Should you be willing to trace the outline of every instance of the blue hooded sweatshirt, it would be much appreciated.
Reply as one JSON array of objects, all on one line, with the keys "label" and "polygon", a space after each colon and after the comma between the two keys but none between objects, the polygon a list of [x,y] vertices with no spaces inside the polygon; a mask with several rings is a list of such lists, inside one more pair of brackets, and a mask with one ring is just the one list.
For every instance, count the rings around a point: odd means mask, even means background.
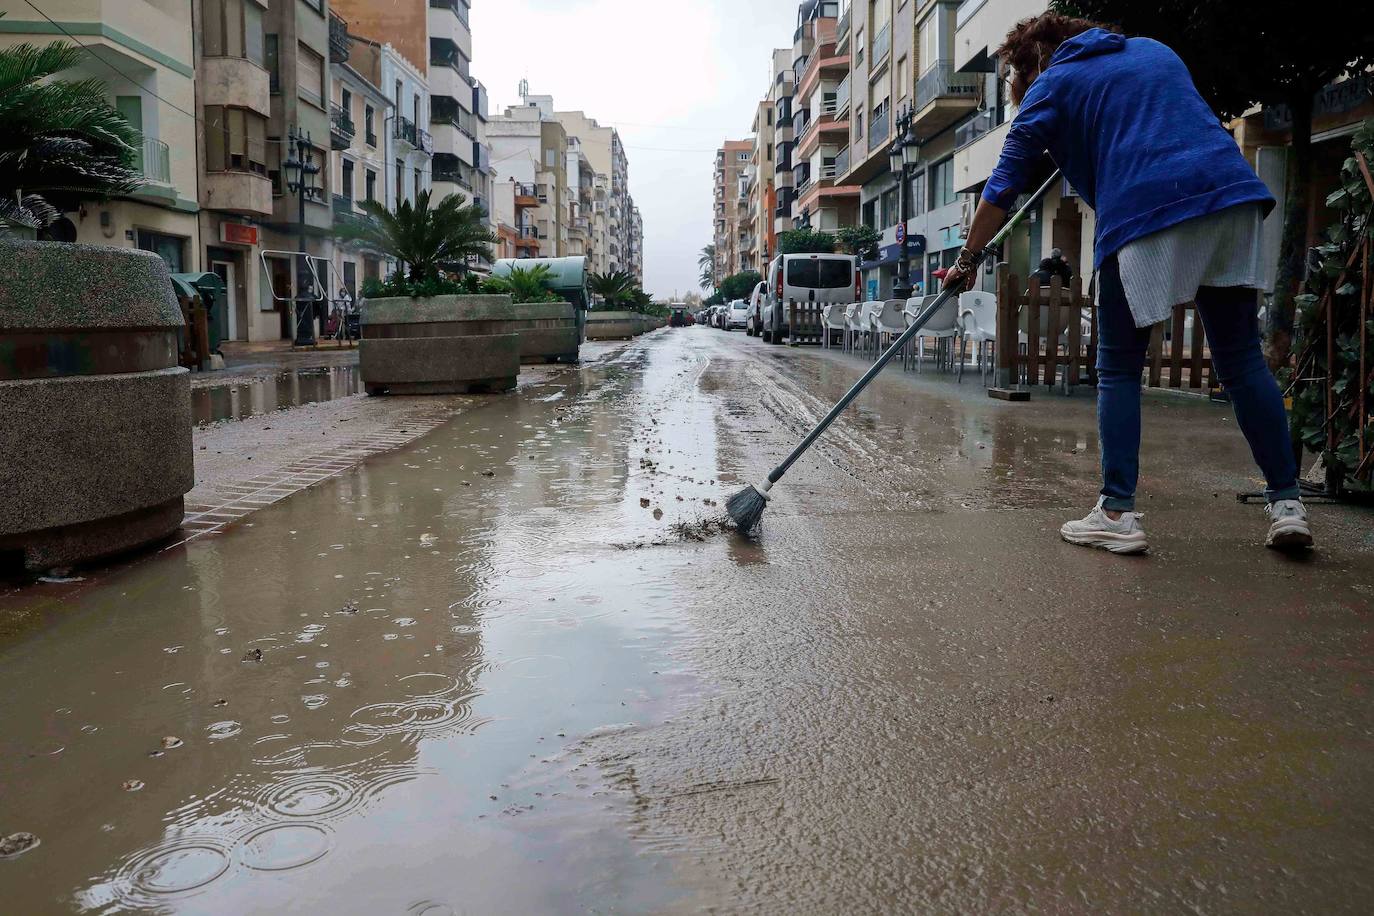
[{"label": "blue hooded sweatshirt", "polygon": [[1078,193],[1096,213],[1095,267],[1133,240],[1187,220],[1247,202],[1260,202],[1266,215],[1276,203],[1209,106],[1198,93],[1182,60],[1169,47],[1148,38],[1132,38],[1094,28],[1061,43],[1050,63],[1030,87],[1006,137],[998,165],[983,188],[983,198],[1006,210],[1026,187],[1032,172],[1046,150]]}]

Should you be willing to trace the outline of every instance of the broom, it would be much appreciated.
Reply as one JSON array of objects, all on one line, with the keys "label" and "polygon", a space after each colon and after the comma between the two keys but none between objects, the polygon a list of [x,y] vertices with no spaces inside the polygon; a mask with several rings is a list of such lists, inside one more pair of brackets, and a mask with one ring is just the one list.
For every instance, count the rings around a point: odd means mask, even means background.
[{"label": "broom", "polygon": [[[901,350],[957,292],[951,288],[943,291],[915,317],[910,325],[876,361],[778,467],[769,474],[765,482],[757,486],[749,486],[729,498],[726,504],[726,512],[739,531],[747,534],[758,524],[766,507],[769,491],[798,459]],[[1057,170],[1007,222],[986,246],[973,266],[976,270],[990,251],[996,249],[1025,218],[1033,207],[1062,176]]]}]

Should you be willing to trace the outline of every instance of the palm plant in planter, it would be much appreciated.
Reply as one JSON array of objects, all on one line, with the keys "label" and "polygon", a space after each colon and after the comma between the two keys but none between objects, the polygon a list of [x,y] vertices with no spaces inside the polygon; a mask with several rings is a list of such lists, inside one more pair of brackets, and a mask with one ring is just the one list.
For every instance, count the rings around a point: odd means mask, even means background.
[{"label": "palm plant in planter", "polygon": [[42,48],[24,43],[0,51],[0,234],[9,229],[39,230],[55,221],[63,209],[74,208],[80,200],[99,199],[130,192],[144,183],[135,158],[141,135],[106,101],[100,80],[64,81],[50,78],[80,63],[86,52],[56,41]]},{"label": "palm plant in planter", "polygon": [[421,191],[414,202],[402,201],[393,212],[377,201],[363,202],[361,207],[368,218],[346,223],[337,230],[338,237],[346,241],[354,241],[403,263],[406,273],[405,279],[414,284],[437,281],[446,273],[466,274],[470,270],[469,259],[479,258],[489,262],[492,258],[492,245],[498,241],[487,227],[481,209],[460,195],[448,196],[432,207],[430,191]]}]

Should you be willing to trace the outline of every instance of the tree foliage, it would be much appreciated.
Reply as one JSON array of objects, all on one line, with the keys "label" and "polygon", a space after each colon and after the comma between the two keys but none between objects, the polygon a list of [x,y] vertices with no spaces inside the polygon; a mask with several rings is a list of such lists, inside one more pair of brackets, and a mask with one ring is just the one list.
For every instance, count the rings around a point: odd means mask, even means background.
[{"label": "tree foliage", "polygon": [[838,251],[856,256],[863,260],[876,260],[879,256],[881,236],[874,228],[862,224],[857,226],[841,228],[836,234],[836,246]]},{"label": "tree foliage", "polygon": [[[1361,301],[1374,279],[1365,275],[1371,265],[1357,255],[1362,242],[1374,248],[1374,193],[1354,156],[1343,163],[1340,187],[1327,198],[1327,204],[1341,213],[1340,221],[1326,229],[1324,242],[1315,249],[1320,262],[1310,271],[1301,294],[1296,297],[1299,358],[1296,373],[1285,371],[1280,378],[1292,384],[1293,406],[1290,417],[1293,432],[1307,448],[1321,453],[1330,485],[1368,487],[1368,471],[1361,482],[1352,478],[1359,466],[1359,441],[1361,424],[1369,447],[1374,449],[1374,425],[1359,411],[1362,388],[1367,412],[1374,403],[1374,318],[1366,313]],[[1374,168],[1374,120],[1367,121],[1354,136],[1353,147]],[[1328,331],[1335,335],[1329,364],[1327,348]],[[1326,380],[1331,378],[1331,402],[1327,401]],[[1361,356],[1369,376],[1361,378]],[[1365,323],[1362,355],[1361,322]]]},{"label": "tree foliage", "polygon": [[777,235],[777,250],[779,254],[826,253],[832,253],[836,250],[837,238],[831,233],[808,229],[795,229],[782,232]]},{"label": "tree foliage", "polygon": [[750,270],[731,275],[722,281],[719,287],[719,294],[723,303],[736,299],[748,298],[757,284],[762,281],[762,277],[758,272]]},{"label": "tree foliage", "polygon": [[1127,34],[1155,38],[1172,48],[1185,62],[1199,91],[1221,118],[1237,117],[1254,104],[1287,106],[1293,125],[1283,231],[1274,300],[1270,310],[1270,365],[1287,361],[1293,320],[1293,290],[1301,273],[1313,160],[1311,145],[1313,99],[1316,93],[1344,72],[1357,73],[1374,61],[1374,20],[1365,4],[1351,7],[1351,15],[1328,15],[1294,8],[1291,4],[1256,4],[1251,0],[1210,0],[1205,4],[1190,0],[1050,0],[1052,10],[1118,25]]},{"label": "tree foliage", "polygon": [[0,232],[7,227],[37,229],[56,221],[63,209],[72,209],[81,200],[99,200],[133,191],[144,182],[136,160],[141,134],[105,101],[105,88],[100,80],[66,81],[52,78],[82,61],[86,52],[56,41],[42,48],[24,43],[0,51]]},{"label": "tree foliage", "polygon": [[469,258],[492,261],[492,245],[498,240],[487,228],[483,211],[476,205],[466,204],[463,195],[449,195],[432,208],[430,190],[418,193],[414,202],[405,199],[391,212],[379,201],[365,201],[360,206],[368,218],[352,220],[336,225],[336,234],[340,239],[357,242],[401,262],[407,269],[407,278],[412,282],[439,279],[443,273],[465,274],[470,270]]}]

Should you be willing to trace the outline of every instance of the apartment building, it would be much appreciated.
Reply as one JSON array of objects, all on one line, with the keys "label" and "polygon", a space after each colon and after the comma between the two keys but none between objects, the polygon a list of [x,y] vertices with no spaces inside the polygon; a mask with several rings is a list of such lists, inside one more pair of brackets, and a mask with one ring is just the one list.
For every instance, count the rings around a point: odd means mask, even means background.
[{"label": "apartment building", "polygon": [[[333,8],[347,20],[351,33],[393,45],[401,59],[423,65],[429,101],[428,110],[414,111],[408,95],[396,106],[397,114],[432,134],[431,187],[437,198],[457,193],[481,206],[488,214],[493,233],[496,227],[491,200],[493,173],[485,131],[488,115],[486,89],[472,75],[473,44],[469,0],[331,0]],[[388,82],[381,87],[391,95],[395,86]]]},{"label": "apartment building", "polygon": [[[362,217],[361,204],[370,200],[389,206],[395,189],[422,187],[427,183],[428,161],[419,161],[410,169],[398,156],[394,176],[389,168],[393,144],[405,144],[407,153],[424,141],[416,135],[414,124],[399,113],[395,103],[410,101],[412,97],[401,93],[402,81],[398,80],[395,100],[389,97],[380,84],[383,62],[383,46],[347,36],[347,42],[335,42],[331,48],[330,169],[331,202],[336,226]],[[381,259],[354,243],[340,241],[335,244],[326,285],[330,296],[338,296],[343,290],[356,302],[363,279],[379,279],[384,272]],[[419,111],[424,97],[415,92],[412,111]],[[341,18],[333,17],[337,28],[346,28]]]},{"label": "apartment building", "polygon": [[226,303],[213,314],[221,339],[240,340],[278,339],[282,334],[281,319],[270,300],[264,309],[260,298],[262,237],[258,221],[272,218],[274,211],[274,190],[267,163],[277,161],[280,147],[268,145],[268,125],[271,115],[272,84],[267,65],[267,45],[264,21],[265,5],[249,0],[198,0],[191,9],[199,26],[195,39],[195,62],[201,141],[188,148],[196,150],[193,163],[199,175],[199,235],[204,247],[196,266],[217,274],[226,286]]},{"label": "apartment building", "polygon": [[770,236],[769,254],[776,254],[776,233],[796,228],[792,216],[792,206],[795,199],[793,150],[795,137],[793,112],[796,84],[796,72],[792,69],[793,57],[791,47],[773,50],[770,66],[770,80],[768,96],[773,112],[773,171],[774,202],[771,214],[772,228]]},{"label": "apartment building", "polygon": [[571,200],[567,172],[568,135],[562,124],[553,117],[552,97],[526,95],[524,104],[507,107],[503,114],[488,121],[487,133],[495,168],[495,180],[498,187],[510,182],[534,190],[537,204],[522,216],[537,236],[539,257],[563,257],[568,255],[570,232],[567,207]]},{"label": "apartment building", "polygon": [[[136,161],[147,183],[131,194],[102,203],[88,203],[65,215],[43,236],[92,244],[143,249],[158,252],[175,272],[199,269],[204,257],[200,241],[197,158],[186,153],[198,147],[195,84],[197,64],[191,5],[180,0],[125,0],[119,4],[94,0],[43,0],[42,11],[91,50],[87,59],[61,77],[67,80],[96,80],[104,86],[106,100],[144,134]],[[47,20],[23,3],[9,3],[0,24],[0,48],[25,43],[42,46],[61,36]],[[255,134],[257,166],[263,167],[263,136]],[[260,9],[253,4],[249,15],[255,22]],[[261,42],[251,52],[261,57]],[[261,28],[249,30],[261,39]],[[261,192],[253,203],[262,204]]]},{"label": "apartment building", "polygon": [[793,69],[797,80],[792,111],[794,190],[792,209],[794,226],[830,231],[855,223],[860,193],[858,186],[845,179],[849,162],[851,61],[849,47],[838,45],[839,3],[813,0],[800,6],[798,28],[794,36]]},{"label": "apartment building", "polygon": [[749,269],[746,249],[742,245],[748,202],[748,169],[753,157],[754,140],[727,140],[716,153],[714,177],[714,202],[713,206],[715,259],[714,281],[717,285],[728,276]]},{"label": "apartment building", "polygon": [[[628,185],[628,159],[618,132],[614,128],[602,126],[593,118],[580,111],[561,111],[553,114],[569,136],[578,138],[592,170],[593,223],[600,210],[604,223],[603,235],[595,236],[593,248],[605,254],[604,265],[606,271],[628,270],[632,238],[632,223],[633,204]],[[597,175],[604,176],[604,198],[599,197]]]}]

